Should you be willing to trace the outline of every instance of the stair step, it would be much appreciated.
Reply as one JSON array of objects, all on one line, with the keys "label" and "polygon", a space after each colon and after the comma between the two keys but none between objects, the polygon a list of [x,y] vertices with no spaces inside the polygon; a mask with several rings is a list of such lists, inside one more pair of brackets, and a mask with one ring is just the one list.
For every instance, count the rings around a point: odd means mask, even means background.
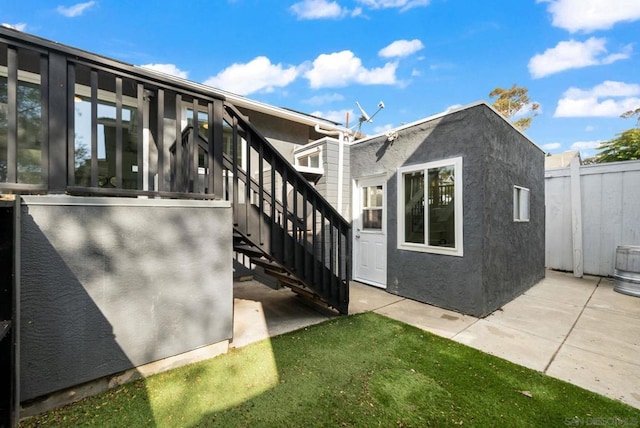
[{"label": "stair step", "polygon": [[233,250],[234,248],[234,251],[242,253],[250,256],[262,256],[263,252],[259,249],[256,247],[248,245],[234,245]]},{"label": "stair step", "polygon": [[280,272],[269,270],[265,270],[265,273],[277,279],[286,285],[291,285],[295,286],[300,287],[304,286],[302,282],[296,277],[285,272]]},{"label": "stair step", "polygon": [[266,272],[266,270],[279,272],[283,272],[286,270],[281,265],[275,262],[262,258],[256,258],[252,257],[250,260],[253,264],[257,265],[265,269]]}]

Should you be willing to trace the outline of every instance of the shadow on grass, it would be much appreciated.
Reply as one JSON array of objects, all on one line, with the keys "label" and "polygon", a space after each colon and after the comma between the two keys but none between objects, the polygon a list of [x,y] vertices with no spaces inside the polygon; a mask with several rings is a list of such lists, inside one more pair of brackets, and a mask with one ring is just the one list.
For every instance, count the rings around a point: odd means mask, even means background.
[{"label": "shadow on grass", "polygon": [[456,426],[561,426],[578,418],[600,415],[624,422],[640,422],[640,412],[625,405],[542,374],[376,314],[370,313],[333,320],[274,338],[270,343],[278,366],[279,381],[276,387],[263,394],[234,407],[205,414],[192,426]]},{"label": "shadow on grass", "polygon": [[[456,426],[562,426],[595,417],[607,418],[618,426],[635,426],[640,420],[640,412],[633,408],[539,373],[373,313],[368,313],[332,320],[247,346],[217,358],[161,374],[91,399],[74,411],[79,413],[102,402],[108,408],[101,426],[115,426],[118,412],[134,412],[137,405],[152,407],[156,426]],[[149,403],[138,400],[123,401],[135,388],[146,388]]]}]

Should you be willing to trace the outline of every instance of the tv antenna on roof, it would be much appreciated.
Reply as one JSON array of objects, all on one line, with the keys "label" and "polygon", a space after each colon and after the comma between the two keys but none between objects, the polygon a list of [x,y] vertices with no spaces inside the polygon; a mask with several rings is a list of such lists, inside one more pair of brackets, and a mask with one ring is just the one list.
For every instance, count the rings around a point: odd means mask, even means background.
[{"label": "tv antenna on roof", "polygon": [[358,122],[357,129],[357,133],[359,134],[361,130],[362,125],[364,122],[371,123],[373,122],[373,117],[377,115],[385,106],[383,102],[381,100],[378,104],[378,109],[373,115],[369,116],[359,103],[360,102],[356,101],[356,104],[361,113],[361,115]]}]

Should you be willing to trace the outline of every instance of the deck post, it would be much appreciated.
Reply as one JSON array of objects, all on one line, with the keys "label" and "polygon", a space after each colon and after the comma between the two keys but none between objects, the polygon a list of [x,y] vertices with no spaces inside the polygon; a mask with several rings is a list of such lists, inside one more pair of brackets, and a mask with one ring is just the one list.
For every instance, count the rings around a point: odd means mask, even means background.
[{"label": "deck post", "polygon": [[222,100],[214,100],[209,106],[209,112],[208,116],[209,124],[209,134],[208,138],[209,142],[209,148],[208,152],[210,172],[210,192],[214,194],[216,199],[224,199],[223,178],[223,124],[224,106]]},{"label": "deck post", "polygon": [[67,92],[67,61],[65,56],[52,52],[49,55],[49,104],[48,108],[49,116],[49,158],[47,161],[49,164],[49,176],[48,180],[49,186],[49,193],[65,193],[67,185],[68,162],[67,161],[67,110],[68,95]]}]

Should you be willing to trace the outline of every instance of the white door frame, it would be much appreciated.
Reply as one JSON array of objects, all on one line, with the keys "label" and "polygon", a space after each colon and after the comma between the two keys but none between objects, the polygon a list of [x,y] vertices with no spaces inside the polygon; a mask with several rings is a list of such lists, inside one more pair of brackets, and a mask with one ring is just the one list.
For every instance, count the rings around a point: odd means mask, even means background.
[{"label": "white door frame", "polygon": [[[386,221],[387,217],[387,184],[388,180],[387,173],[381,173],[381,174],[359,177],[352,180],[352,247],[353,251],[352,276],[355,281],[361,282],[381,288],[386,288],[386,272],[387,268],[386,261],[387,227]],[[385,252],[384,256],[385,276],[384,282],[373,281],[369,279],[357,277],[358,267],[359,253],[360,249],[358,244],[361,232],[363,234],[361,215],[362,206],[361,195],[359,190],[362,185],[366,186],[373,185],[382,185],[383,193],[382,216],[382,227],[380,232],[363,231],[367,234],[380,234],[384,240],[384,244]]]}]

